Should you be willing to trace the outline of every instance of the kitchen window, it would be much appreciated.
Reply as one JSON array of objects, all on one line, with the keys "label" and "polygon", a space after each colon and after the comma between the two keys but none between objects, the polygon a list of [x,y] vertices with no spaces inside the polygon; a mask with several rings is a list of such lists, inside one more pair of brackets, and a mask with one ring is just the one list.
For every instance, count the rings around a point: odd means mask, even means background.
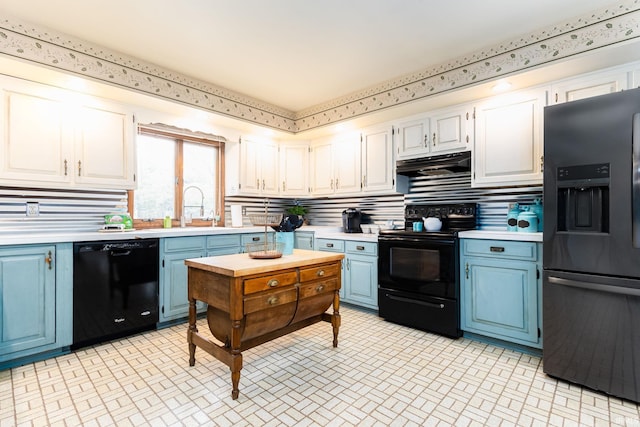
[{"label": "kitchen window", "polygon": [[167,215],[172,219],[172,226],[180,226],[181,220],[190,226],[210,226],[214,217],[223,224],[224,206],[224,138],[206,134],[180,130],[172,127],[159,125],[140,125],[137,140],[137,189],[129,192],[129,209],[133,214],[134,228],[155,228],[163,226],[163,220]]}]

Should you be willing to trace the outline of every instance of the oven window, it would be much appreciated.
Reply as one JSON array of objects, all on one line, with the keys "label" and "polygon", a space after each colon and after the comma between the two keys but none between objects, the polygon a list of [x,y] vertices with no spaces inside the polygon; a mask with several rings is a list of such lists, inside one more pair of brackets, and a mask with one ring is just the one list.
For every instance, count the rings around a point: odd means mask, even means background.
[{"label": "oven window", "polygon": [[392,247],[390,250],[390,275],[392,278],[424,281],[433,282],[440,281],[440,251],[431,249],[421,249],[398,247]]}]

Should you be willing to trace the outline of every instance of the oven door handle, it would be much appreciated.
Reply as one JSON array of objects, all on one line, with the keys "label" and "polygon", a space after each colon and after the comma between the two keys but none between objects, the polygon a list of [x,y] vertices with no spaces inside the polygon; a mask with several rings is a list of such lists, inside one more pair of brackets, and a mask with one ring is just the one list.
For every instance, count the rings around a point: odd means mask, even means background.
[{"label": "oven door handle", "polygon": [[432,308],[437,308],[444,309],[445,305],[441,303],[434,303],[418,300],[391,295],[387,293],[386,292],[385,296],[390,299],[393,300],[421,305]]}]

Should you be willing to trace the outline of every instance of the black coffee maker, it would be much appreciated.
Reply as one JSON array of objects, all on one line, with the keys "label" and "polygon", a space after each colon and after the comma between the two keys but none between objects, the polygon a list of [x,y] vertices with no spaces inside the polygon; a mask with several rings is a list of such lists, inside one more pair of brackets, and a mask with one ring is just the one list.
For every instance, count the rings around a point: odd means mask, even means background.
[{"label": "black coffee maker", "polygon": [[362,233],[361,225],[361,218],[362,214],[358,209],[352,208],[348,208],[342,212],[342,220],[343,228],[344,232],[349,233]]}]

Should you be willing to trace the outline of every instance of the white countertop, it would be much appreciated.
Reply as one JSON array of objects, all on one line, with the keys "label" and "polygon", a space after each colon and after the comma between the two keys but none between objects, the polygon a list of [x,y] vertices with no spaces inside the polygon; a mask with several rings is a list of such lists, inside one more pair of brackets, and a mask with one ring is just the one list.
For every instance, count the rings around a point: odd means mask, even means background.
[{"label": "white countertop", "polygon": [[[29,232],[0,235],[0,246],[27,244],[38,244],[61,243],[91,241],[122,240],[135,239],[217,235],[247,233],[255,233],[264,232],[264,226],[250,226],[246,227],[176,227],[165,229],[147,229],[124,231],[96,232],[73,231],[61,233]],[[304,226],[295,231],[302,231],[313,232],[315,238],[331,238],[335,239],[377,242],[378,234],[350,233],[343,233],[341,227],[313,226]],[[269,228],[268,232],[275,232]]]},{"label": "white countertop", "polygon": [[480,239],[503,240],[519,241],[538,242],[543,242],[543,232],[537,232],[532,233],[522,232],[514,232],[495,230],[470,230],[468,231],[463,231],[459,233],[459,238]]}]

